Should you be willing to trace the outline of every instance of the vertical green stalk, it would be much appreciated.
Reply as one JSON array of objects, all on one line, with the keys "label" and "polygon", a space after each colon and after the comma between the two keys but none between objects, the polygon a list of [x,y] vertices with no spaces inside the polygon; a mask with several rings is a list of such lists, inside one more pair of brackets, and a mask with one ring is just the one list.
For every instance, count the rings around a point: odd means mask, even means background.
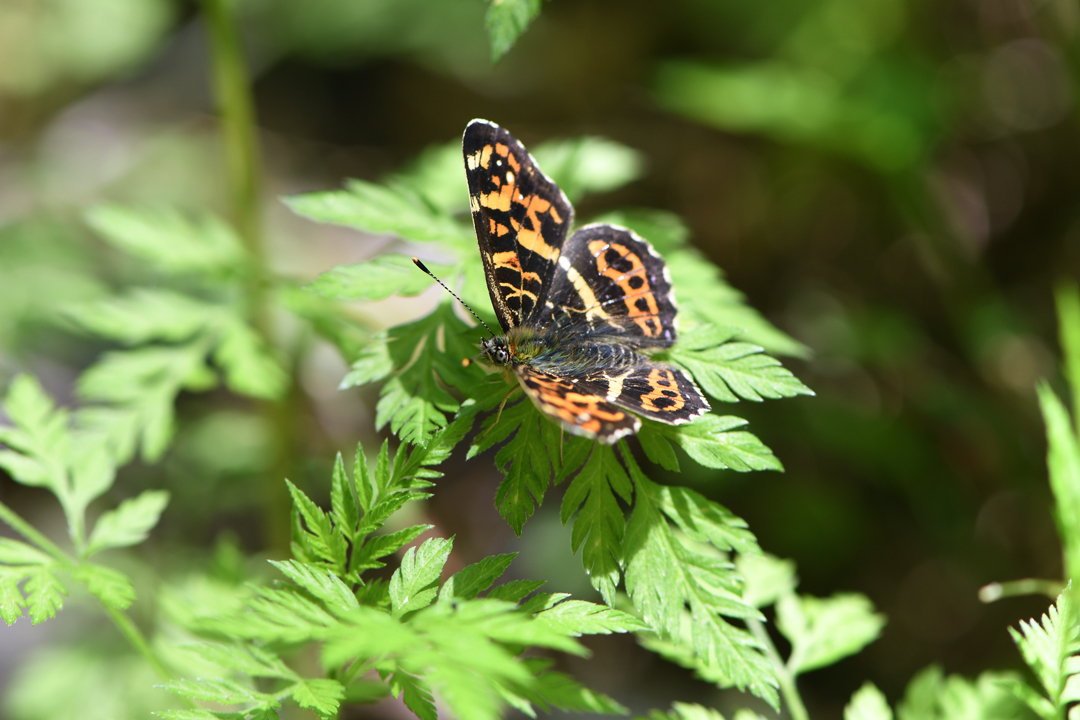
[{"label": "vertical green stalk", "polygon": [[772,640],[762,623],[758,620],[751,618],[746,620],[748,628],[756,639],[762,643],[766,654],[774,668],[784,702],[793,720],[809,720],[809,715],[798,692],[794,676],[780,656]]},{"label": "vertical green stalk", "polygon": [[[276,346],[268,289],[269,277],[260,223],[260,161],[251,86],[229,0],[201,0],[209,37],[214,92],[221,118],[223,139],[235,224],[251,256],[252,267],[246,279],[247,310],[254,326],[271,348]],[[262,409],[272,428],[271,444],[275,454],[267,487],[264,528],[268,546],[279,552],[287,552],[289,543],[289,500],[283,480],[289,473],[293,459],[292,409],[289,404],[297,395],[291,387],[283,401],[265,403]]]},{"label": "vertical green stalk", "polygon": [[248,280],[248,298],[249,308],[258,330],[268,337],[270,331],[265,300],[266,265],[260,225],[259,188],[260,164],[250,79],[247,72],[237,31],[226,0],[203,0],[203,9],[208,29],[212,60],[212,77],[214,93],[221,116],[224,150],[235,223],[255,266]]}]

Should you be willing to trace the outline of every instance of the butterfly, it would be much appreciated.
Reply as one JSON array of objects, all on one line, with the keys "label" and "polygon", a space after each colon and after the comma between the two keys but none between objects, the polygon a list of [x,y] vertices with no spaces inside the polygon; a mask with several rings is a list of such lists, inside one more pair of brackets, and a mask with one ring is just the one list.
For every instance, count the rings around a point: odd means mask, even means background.
[{"label": "butterfly", "polygon": [[672,346],[676,339],[675,319],[677,311],[667,265],[650,244],[626,228],[605,224],[585,225],[569,235],[574,209],[558,186],[544,174],[520,142],[499,125],[480,119],[468,123],[463,136],[463,150],[472,214],[490,298],[503,333],[480,341],[482,357],[491,365],[509,370],[537,408],[570,432],[610,444],[641,429],[641,416],[673,425],[688,423],[711,408],[691,378],[683,370],[651,360],[648,353]]}]

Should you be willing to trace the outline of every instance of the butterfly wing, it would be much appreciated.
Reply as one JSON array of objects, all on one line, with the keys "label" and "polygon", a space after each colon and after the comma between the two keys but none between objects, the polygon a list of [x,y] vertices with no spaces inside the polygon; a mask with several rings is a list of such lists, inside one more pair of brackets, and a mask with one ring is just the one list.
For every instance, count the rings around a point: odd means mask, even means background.
[{"label": "butterfly wing", "polygon": [[504,129],[488,121],[474,120],[466,128],[463,139],[463,151],[470,196],[470,205],[492,303],[504,332],[520,325],[532,315],[554,274],[572,218],[571,205],[556,184],[541,172],[525,148]]},{"label": "butterfly wing", "polygon": [[584,374],[561,374],[526,365],[515,366],[514,370],[525,393],[542,412],[560,423],[570,432],[610,443],[639,430],[641,425],[638,415],[673,425],[689,423],[709,411],[710,406],[697,386],[679,369],[643,360],[639,365],[612,371],[599,370]]},{"label": "butterfly wing", "polygon": [[638,418],[618,407],[610,399],[607,385],[602,378],[591,380],[565,377],[526,365],[517,365],[514,369],[520,385],[539,410],[561,424],[569,432],[602,441],[610,444],[627,435],[637,432],[641,424]]},{"label": "butterfly wing", "polygon": [[648,362],[633,368],[623,374],[605,377],[610,403],[639,415],[673,425],[689,423],[708,412],[711,408],[699,388],[682,370],[661,364]]},{"label": "butterfly wing", "polygon": [[559,261],[562,271],[554,277],[533,322],[541,327],[554,325],[562,330],[588,332],[595,337],[616,336],[635,346],[670,347],[676,339],[675,320],[677,309],[666,264],[649,243],[627,229],[609,225],[588,225],[577,230],[565,243]]}]

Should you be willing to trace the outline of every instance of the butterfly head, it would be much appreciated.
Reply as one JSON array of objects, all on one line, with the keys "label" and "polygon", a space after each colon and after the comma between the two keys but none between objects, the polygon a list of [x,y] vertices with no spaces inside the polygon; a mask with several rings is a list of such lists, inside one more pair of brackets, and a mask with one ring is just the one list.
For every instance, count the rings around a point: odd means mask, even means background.
[{"label": "butterfly head", "polygon": [[511,350],[504,335],[495,337],[482,339],[480,343],[481,350],[487,361],[496,366],[505,366],[509,364],[512,356]]}]

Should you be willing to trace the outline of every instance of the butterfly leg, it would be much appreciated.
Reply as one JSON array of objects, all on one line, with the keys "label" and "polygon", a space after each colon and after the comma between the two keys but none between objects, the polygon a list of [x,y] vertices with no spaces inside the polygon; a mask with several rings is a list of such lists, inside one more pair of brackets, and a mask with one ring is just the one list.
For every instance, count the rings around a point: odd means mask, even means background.
[{"label": "butterfly leg", "polygon": [[511,396],[521,388],[516,385],[507,392],[499,406],[495,420],[474,442],[475,444],[484,438],[498,423],[501,417],[502,412]]}]

